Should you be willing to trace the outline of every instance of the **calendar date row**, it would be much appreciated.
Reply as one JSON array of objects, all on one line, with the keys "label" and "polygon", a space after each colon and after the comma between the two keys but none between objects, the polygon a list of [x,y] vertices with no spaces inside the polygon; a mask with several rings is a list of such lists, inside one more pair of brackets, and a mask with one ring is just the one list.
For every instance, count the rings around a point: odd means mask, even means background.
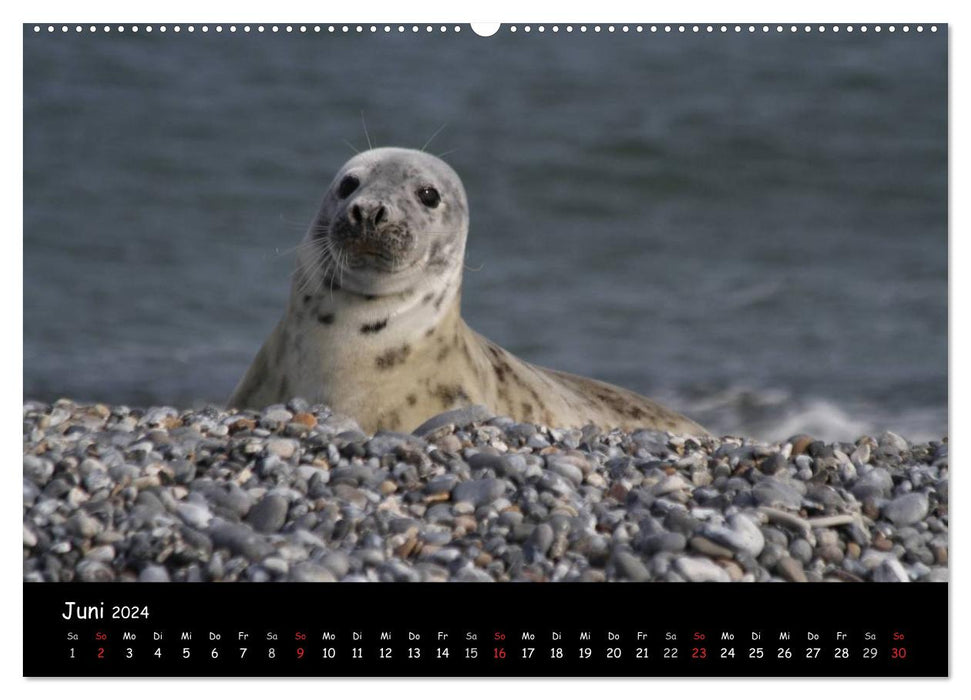
[{"label": "calendar date row", "polygon": [[874,660],[884,657],[894,660],[907,658],[908,650],[906,646],[879,647],[875,646],[856,647],[842,646],[773,647],[643,646],[572,647],[558,646],[545,647],[471,646],[458,647],[384,646],[373,647],[357,646],[344,647],[330,646],[200,646],[158,646],[121,646],[116,649],[108,646],[95,646],[89,649],[73,646],[68,648],[68,659],[80,658],[82,654],[94,655],[98,659],[107,659],[114,656],[130,660],[145,654],[160,659],[172,657],[188,660],[200,657],[214,661],[227,656],[241,660],[254,657],[270,660],[279,658],[333,660],[378,660],[406,659],[410,661],[435,660],[447,661],[455,657],[467,660],[488,659],[499,661],[514,659],[525,661],[542,658],[553,660],[585,660],[594,659],[619,660],[625,658],[671,660],[688,659],[700,662],[710,658],[725,660],[746,659],[756,661],[771,658],[781,660],[800,658],[810,660],[825,658]]}]

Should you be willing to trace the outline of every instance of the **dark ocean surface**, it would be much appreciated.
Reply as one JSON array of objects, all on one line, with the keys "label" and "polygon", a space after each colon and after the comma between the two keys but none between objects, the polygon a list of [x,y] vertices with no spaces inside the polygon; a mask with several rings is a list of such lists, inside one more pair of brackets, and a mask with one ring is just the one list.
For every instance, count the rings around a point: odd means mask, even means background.
[{"label": "dark ocean surface", "polygon": [[444,124],[427,151],[444,154],[465,182],[472,211],[462,309],[469,325],[529,361],[614,382],[667,402],[715,431],[777,440],[801,431],[836,440],[889,429],[911,439],[941,438],[947,431],[947,34],[635,34],[509,34],[480,39],[465,26],[460,34],[318,34],[36,34],[24,29],[24,398],[182,405],[224,401],[284,308],[296,246],[338,166],[366,143],[362,111],[372,143],[419,148]]}]

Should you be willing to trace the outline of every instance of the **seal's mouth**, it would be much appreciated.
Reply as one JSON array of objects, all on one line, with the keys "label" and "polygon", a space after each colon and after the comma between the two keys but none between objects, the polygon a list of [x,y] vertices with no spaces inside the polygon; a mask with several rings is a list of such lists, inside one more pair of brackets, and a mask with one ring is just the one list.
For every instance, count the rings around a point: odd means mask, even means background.
[{"label": "seal's mouth", "polygon": [[348,269],[373,269],[385,272],[395,272],[410,266],[413,236],[406,228],[399,225],[388,224],[377,227],[352,225],[344,217],[335,222],[330,232],[333,247]]},{"label": "seal's mouth", "polygon": [[390,249],[379,242],[373,241],[362,241],[346,244],[340,247],[348,254],[348,262],[351,267],[365,266],[372,263],[377,264],[389,264],[393,265],[397,260]]}]

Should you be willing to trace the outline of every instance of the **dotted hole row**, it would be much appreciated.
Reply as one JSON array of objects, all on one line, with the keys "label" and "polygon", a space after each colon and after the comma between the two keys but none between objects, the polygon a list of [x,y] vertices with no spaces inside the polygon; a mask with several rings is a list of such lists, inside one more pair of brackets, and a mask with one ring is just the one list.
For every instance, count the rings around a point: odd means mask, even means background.
[{"label": "dotted hole row", "polygon": [[[462,31],[461,26],[403,25],[243,25],[239,27],[235,25],[200,25],[145,26],[133,25],[88,25],[33,25],[33,32],[85,32],[123,33],[182,32],[238,32],[335,33],[394,32],[431,33],[437,30],[441,33]],[[593,26],[579,25],[525,26],[510,25],[505,28],[510,33],[535,31],[539,33],[552,32],[592,32],[679,33],[747,33],[818,32],[883,32],[925,32],[925,25],[889,25],[885,27],[878,25],[830,25],[621,25]],[[937,32],[939,27],[931,25],[928,31]]]}]

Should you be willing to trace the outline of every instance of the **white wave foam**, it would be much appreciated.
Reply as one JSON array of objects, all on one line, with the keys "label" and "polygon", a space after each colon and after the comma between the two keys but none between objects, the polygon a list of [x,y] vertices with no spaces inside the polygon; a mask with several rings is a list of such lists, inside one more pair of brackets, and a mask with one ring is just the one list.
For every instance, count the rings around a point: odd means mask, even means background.
[{"label": "white wave foam", "polygon": [[837,441],[852,442],[864,435],[878,435],[889,430],[915,442],[942,439],[947,433],[947,406],[896,410],[877,404],[857,402],[843,404],[826,398],[794,396],[783,389],[756,390],[742,387],[731,387],[701,396],[670,397],[670,403],[682,409],[715,434],[746,436],[771,442],[781,441],[796,434],[805,433],[829,442]]}]

